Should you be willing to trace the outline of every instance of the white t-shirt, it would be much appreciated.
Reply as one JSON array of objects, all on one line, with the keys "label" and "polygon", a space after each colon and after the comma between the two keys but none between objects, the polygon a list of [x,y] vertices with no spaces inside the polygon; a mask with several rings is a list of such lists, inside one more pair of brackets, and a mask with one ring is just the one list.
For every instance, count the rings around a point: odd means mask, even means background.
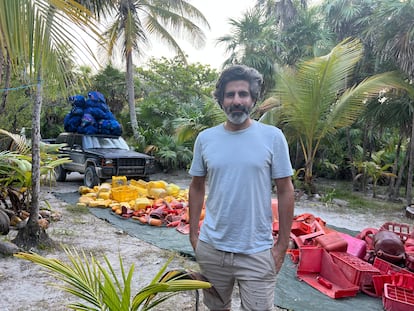
[{"label": "white t-shirt", "polygon": [[209,191],[206,203],[206,215],[200,231],[199,239],[222,251],[249,254],[260,252],[270,248],[273,244],[272,229],[272,214],[271,203],[272,179],[287,177],[293,174],[287,143],[284,135],[279,128],[254,121],[248,128],[238,131],[227,131],[222,124],[205,130],[200,133],[195,142],[193,160],[189,172],[193,176],[207,176],[208,187]]}]

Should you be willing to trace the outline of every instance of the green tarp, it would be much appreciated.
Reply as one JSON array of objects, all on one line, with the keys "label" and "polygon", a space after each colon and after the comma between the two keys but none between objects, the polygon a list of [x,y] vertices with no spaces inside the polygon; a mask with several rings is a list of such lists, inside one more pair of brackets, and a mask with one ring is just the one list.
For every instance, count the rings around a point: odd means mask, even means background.
[{"label": "green tarp", "polygon": [[[284,308],[296,311],[308,311],[325,310],[346,311],[353,310],[364,311],[383,310],[382,302],[380,298],[376,298],[360,293],[355,297],[337,299],[333,299],[323,294],[306,283],[299,281],[296,277],[296,265],[287,257],[283,266],[280,272],[279,272],[275,295],[275,305]],[[163,249],[172,250],[189,257],[194,258],[194,254],[187,235],[183,235],[173,228],[148,226],[131,219],[125,219],[113,214],[110,209],[94,208],[89,208],[90,212],[97,217],[107,221],[117,228],[126,232],[130,235]],[[79,194],[75,191],[70,193],[54,193],[57,198],[70,204],[76,204],[79,198]],[[353,234],[353,232],[342,228],[335,228],[335,229],[349,234]]]}]

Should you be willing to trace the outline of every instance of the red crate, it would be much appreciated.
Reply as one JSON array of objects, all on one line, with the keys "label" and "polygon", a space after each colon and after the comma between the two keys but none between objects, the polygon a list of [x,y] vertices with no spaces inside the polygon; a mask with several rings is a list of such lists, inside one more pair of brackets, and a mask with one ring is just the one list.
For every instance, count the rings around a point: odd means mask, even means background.
[{"label": "red crate", "polygon": [[380,275],[380,270],[375,267],[369,263],[357,257],[346,252],[331,252],[332,259],[339,267],[347,278],[351,283],[361,287],[365,285],[372,284],[372,275]]},{"label": "red crate", "polygon": [[389,274],[402,273],[406,273],[410,274],[414,276],[414,273],[409,271],[408,270],[393,264],[382,259],[377,257],[375,257],[373,264],[373,266],[380,270],[381,274]]},{"label": "red crate", "polygon": [[327,296],[335,299],[339,298],[356,296],[359,290],[359,287],[351,283],[342,272],[338,265],[333,262],[332,258],[326,250],[322,248],[313,246],[302,246],[300,249],[300,257],[297,272],[297,277]]},{"label": "red crate", "polygon": [[387,311],[414,311],[414,292],[405,288],[401,288],[397,286],[390,284],[384,284],[384,293],[382,298],[384,309]]},{"label": "red crate", "polygon": [[389,222],[385,222],[380,228],[380,230],[385,230],[393,232],[399,235],[400,239],[404,242],[407,240],[411,233],[411,230],[410,225],[402,223]]},{"label": "red crate", "polygon": [[411,274],[403,273],[393,273],[395,274],[379,275],[374,275],[372,278],[376,296],[382,296],[384,291],[384,285],[387,284],[395,285],[395,286],[407,289],[407,290],[414,291],[414,278]]}]

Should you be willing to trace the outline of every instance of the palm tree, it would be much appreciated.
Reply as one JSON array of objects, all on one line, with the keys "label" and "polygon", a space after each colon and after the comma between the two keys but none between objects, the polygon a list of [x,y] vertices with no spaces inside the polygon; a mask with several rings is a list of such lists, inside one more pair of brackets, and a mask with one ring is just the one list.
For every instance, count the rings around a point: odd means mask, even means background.
[{"label": "palm tree", "polygon": [[88,11],[74,1],[54,0],[45,1],[19,0],[14,1],[0,0],[0,42],[3,55],[9,55],[11,66],[15,72],[21,72],[23,81],[36,87],[36,92],[34,97],[32,131],[32,178],[31,187],[32,197],[29,220],[27,226],[19,232],[14,242],[24,248],[30,248],[49,240],[46,232],[40,228],[38,224],[40,181],[40,115],[42,103],[43,89],[45,82],[53,80],[58,82],[63,92],[69,83],[65,68],[66,59],[72,57],[67,52],[66,43],[75,46],[83,43],[76,39],[80,29],[93,29]]},{"label": "palm tree", "polygon": [[105,5],[102,9],[110,15],[114,13],[116,14],[104,34],[108,41],[108,53],[112,56],[118,44],[122,49],[122,53],[125,58],[126,70],[126,80],[130,117],[134,138],[138,141],[140,137],[138,130],[138,124],[136,115],[134,83],[134,70],[133,55],[142,56],[149,44],[150,36],[155,36],[160,39],[185,59],[185,53],[180,47],[173,34],[175,33],[182,37],[188,37],[195,46],[200,46],[204,44],[205,38],[201,28],[194,22],[199,22],[203,25],[210,27],[207,21],[200,11],[186,1],[180,0],[167,0],[163,1],[153,0],[118,0],[112,2],[113,4],[109,9]]},{"label": "palm tree", "polygon": [[346,87],[356,65],[363,55],[362,44],[357,40],[345,40],[336,46],[328,55],[303,62],[297,66],[297,70],[286,68],[278,73],[277,86],[272,100],[280,103],[278,109],[268,112],[262,117],[262,121],[279,120],[278,124],[282,127],[290,140],[298,140],[303,153],[305,164],[305,184],[309,191],[313,191],[313,164],[322,139],[328,135],[335,133],[338,129],[350,126],[361,114],[367,100],[376,96],[382,91],[395,87],[399,88],[405,85],[396,73],[385,73],[372,76],[349,88]]},{"label": "palm tree", "polygon": [[[371,40],[379,59],[384,62],[392,62],[412,81],[414,77],[414,63],[413,59],[414,51],[414,0],[401,1],[382,0],[376,1],[373,15],[370,19],[369,27],[365,34],[367,38]],[[407,205],[411,205],[412,197],[412,187],[413,181],[412,179],[414,167],[414,115],[412,105],[406,113],[412,115],[411,135],[409,161],[407,188],[407,192],[406,197],[407,201]],[[414,99],[414,93],[411,91],[411,101]]]},{"label": "palm tree", "polygon": [[216,43],[225,45],[226,51],[229,56],[224,62],[223,67],[229,64],[244,64],[253,67],[263,74],[264,78],[264,87],[263,92],[274,87],[274,64],[278,54],[275,52],[279,44],[276,39],[276,28],[272,19],[266,19],[261,9],[250,9],[238,20],[232,19],[228,20],[231,26],[231,33],[218,38]]}]

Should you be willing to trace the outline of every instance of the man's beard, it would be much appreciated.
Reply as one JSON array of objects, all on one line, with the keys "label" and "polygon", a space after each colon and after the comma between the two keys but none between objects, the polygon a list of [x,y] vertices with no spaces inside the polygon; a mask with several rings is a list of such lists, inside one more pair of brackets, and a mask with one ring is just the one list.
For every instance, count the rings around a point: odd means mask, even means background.
[{"label": "man's beard", "polygon": [[232,105],[224,109],[224,111],[228,119],[228,121],[236,125],[239,125],[245,122],[249,117],[251,109],[245,106],[239,105]]}]

